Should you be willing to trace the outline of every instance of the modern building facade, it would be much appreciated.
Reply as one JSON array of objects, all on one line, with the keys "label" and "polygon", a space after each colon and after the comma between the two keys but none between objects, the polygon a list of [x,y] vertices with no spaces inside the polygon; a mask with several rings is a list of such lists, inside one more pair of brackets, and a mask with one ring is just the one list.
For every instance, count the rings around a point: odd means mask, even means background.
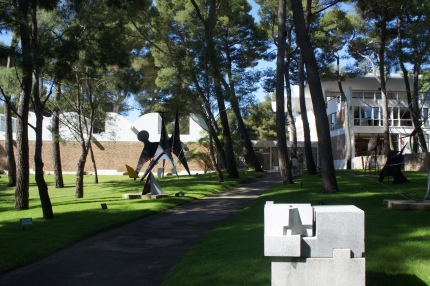
[{"label": "modern building facade", "polygon": [[[345,102],[341,100],[338,84],[336,81],[330,82],[322,82],[322,87],[326,101],[326,107],[330,128],[331,141],[335,167],[339,169],[346,168],[346,143],[349,139],[352,144],[352,157],[369,156],[369,146],[376,146],[372,154],[380,156],[383,146],[383,115],[382,111],[380,83],[372,74],[354,78],[346,79],[342,84],[349,106],[349,114],[350,138],[346,138],[345,131]],[[405,147],[404,154],[411,153],[408,136],[413,130],[411,115],[409,110],[404,81],[401,75],[393,75],[388,78],[386,86],[388,99],[388,114],[391,144],[395,150],[400,150]],[[430,105],[430,95],[427,99],[426,94],[421,94],[419,100],[423,121],[423,130],[427,143],[430,132],[427,118]],[[311,136],[311,141],[317,141],[316,125],[308,86],[305,91]],[[298,98],[294,97],[293,107],[296,112],[297,141],[303,140],[303,126],[298,107]],[[363,160],[353,160],[353,168],[362,168]],[[293,90],[298,94],[298,90],[296,86]]]}]

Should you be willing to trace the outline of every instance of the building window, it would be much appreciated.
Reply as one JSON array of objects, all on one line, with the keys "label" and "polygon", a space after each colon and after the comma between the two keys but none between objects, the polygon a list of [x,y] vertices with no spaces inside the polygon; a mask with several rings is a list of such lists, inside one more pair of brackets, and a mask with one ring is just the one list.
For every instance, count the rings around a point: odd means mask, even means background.
[{"label": "building window", "polygon": [[422,111],[422,115],[423,123],[424,127],[429,127],[429,123],[428,118],[429,114],[428,110],[429,112],[428,108],[423,108]]},{"label": "building window", "polygon": [[4,115],[0,115],[0,131],[1,131],[5,132],[6,130],[5,117]]},{"label": "building window", "polygon": [[337,128],[337,118],[336,113],[332,113],[331,115],[330,126],[331,128],[329,129],[333,130]]}]

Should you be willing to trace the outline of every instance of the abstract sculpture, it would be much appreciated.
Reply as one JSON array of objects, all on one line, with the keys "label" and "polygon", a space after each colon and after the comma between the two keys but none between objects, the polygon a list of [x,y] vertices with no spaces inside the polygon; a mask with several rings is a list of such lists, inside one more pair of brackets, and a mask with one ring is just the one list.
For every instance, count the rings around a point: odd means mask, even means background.
[{"label": "abstract sculpture", "polygon": [[401,166],[403,163],[403,159],[402,154],[406,146],[404,147],[403,147],[401,151],[394,151],[390,150],[388,154],[386,163],[382,170],[381,171],[379,177],[379,182],[382,182],[387,176],[391,176],[394,178],[393,182],[394,184],[398,184],[406,182],[409,182],[407,178],[402,174],[401,170]]},{"label": "abstract sculpture", "polygon": [[[144,173],[141,179],[141,182],[161,160],[168,160],[171,164],[173,168],[176,168],[173,158],[172,153],[175,154],[190,176],[191,176],[180,138],[178,112],[176,112],[175,127],[171,138],[168,137],[165,125],[164,113],[160,111],[162,119],[160,141],[158,142],[149,142],[149,133],[144,130],[140,131],[137,136],[139,141],[144,142],[144,147],[139,158],[136,169],[126,165],[127,170],[130,177],[136,179],[143,165],[149,161],[149,164]],[[144,188],[143,194],[149,190]],[[149,184],[147,181],[145,185]],[[149,181],[152,181],[149,177]]]},{"label": "abstract sculpture", "polygon": [[302,286],[311,285],[329,286],[336,285],[365,286],[365,259],[363,255],[365,250],[364,235],[365,230],[364,223],[364,212],[355,206],[349,205],[326,205],[312,206],[308,204],[276,204],[272,201],[267,201],[264,210],[264,255],[271,257],[272,285],[298,285]]}]

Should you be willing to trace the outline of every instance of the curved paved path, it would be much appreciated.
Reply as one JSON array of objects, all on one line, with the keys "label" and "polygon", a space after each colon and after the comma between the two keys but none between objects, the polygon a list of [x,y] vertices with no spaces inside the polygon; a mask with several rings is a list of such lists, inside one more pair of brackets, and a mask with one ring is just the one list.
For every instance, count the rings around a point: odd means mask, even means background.
[{"label": "curved paved path", "polygon": [[269,188],[281,182],[279,172],[270,172],[267,176],[213,195],[202,198],[158,214],[150,216],[92,236],[42,259],[23,267],[0,276],[0,285],[92,285],[160,285],[170,268],[210,230],[214,228],[222,221],[240,211]]}]

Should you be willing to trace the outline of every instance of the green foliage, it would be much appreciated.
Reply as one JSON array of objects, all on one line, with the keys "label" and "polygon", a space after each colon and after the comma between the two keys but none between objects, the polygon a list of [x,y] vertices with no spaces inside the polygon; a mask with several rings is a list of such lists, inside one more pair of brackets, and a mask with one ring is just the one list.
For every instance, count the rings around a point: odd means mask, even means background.
[{"label": "green foliage", "polygon": [[246,125],[250,128],[251,132],[251,138],[254,140],[277,140],[276,125],[276,115],[272,108],[272,101],[274,101],[273,94],[272,97],[266,95],[264,101],[248,106],[247,110],[248,114],[245,119]]},{"label": "green foliage", "polygon": [[419,87],[420,92],[426,93],[430,91],[430,70],[423,70],[422,76]]},{"label": "green foliage", "polygon": [[[0,206],[0,233],[0,244],[7,247],[1,247],[0,274],[45,256],[53,252],[100,231],[124,224],[133,220],[159,212],[187,202],[228,188],[236,184],[261,175],[253,172],[242,172],[239,179],[227,179],[222,183],[218,182],[216,176],[205,175],[193,176],[184,176],[179,179],[172,177],[165,177],[159,182],[163,189],[170,196],[159,200],[122,200],[122,194],[140,192],[143,185],[125,176],[99,176],[99,183],[94,185],[93,176],[85,176],[84,181],[86,190],[85,198],[76,199],[74,195],[75,181],[75,175],[64,175],[65,188],[55,189],[54,176],[50,175],[45,176],[50,191],[50,196],[54,211],[54,220],[43,220],[41,216],[41,207],[36,186],[32,176],[30,187],[30,209],[19,211],[14,210],[14,188],[6,187],[7,181],[7,176],[2,175],[0,179],[0,191],[1,195]],[[34,224],[31,230],[25,231],[20,227],[19,218],[32,217]],[[173,195],[180,191],[185,191],[185,196],[179,198]],[[106,203],[108,207],[107,212],[101,209],[100,203]]]},{"label": "green foliage", "polygon": [[[294,185],[280,185],[271,189],[238,214],[207,234],[195,247],[182,258],[168,274],[163,285],[270,285],[271,278],[270,257],[264,257],[264,204],[268,201],[279,203],[309,203],[315,205],[322,201],[328,205],[355,205],[365,211],[366,285],[430,285],[429,275],[430,269],[430,245],[427,239],[430,234],[429,213],[425,211],[394,211],[383,206],[383,199],[403,199],[399,193],[421,198],[423,194],[423,189],[427,184],[427,173],[405,173],[412,182],[402,185],[396,185],[394,190],[392,183],[379,184],[374,176],[364,176],[362,171],[349,171],[338,171],[337,175],[341,192],[329,195],[321,193],[321,179],[315,176],[305,175],[297,179]],[[188,279],[199,276],[198,280]]]}]

